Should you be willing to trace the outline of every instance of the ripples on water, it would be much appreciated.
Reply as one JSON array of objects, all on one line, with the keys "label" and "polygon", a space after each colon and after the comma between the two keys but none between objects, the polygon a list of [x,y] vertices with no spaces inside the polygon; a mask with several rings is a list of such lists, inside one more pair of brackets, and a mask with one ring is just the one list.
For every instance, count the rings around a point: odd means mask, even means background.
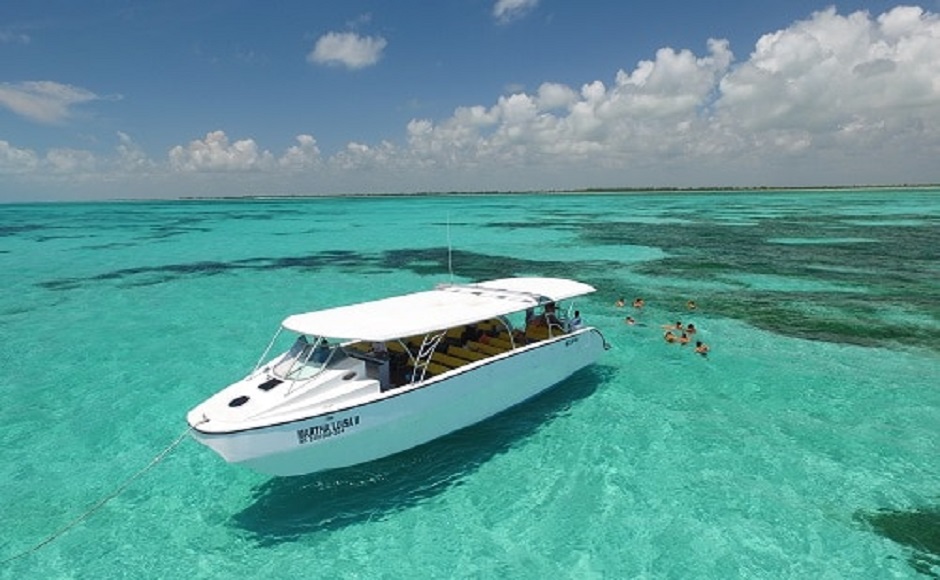
[{"label": "ripples on water", "polygon": [[[20,205],[0,207],[0,265],[7,276],[0,303],[1,387],[0,511],[10,533],[0,537],[0,558],[27,548],[86,508],[141,466],[178,432],[189,408],[248,369],[281,319],[289,313],[421,289],[450,278],[449,262],[461,281],[521,275],[576,277],[599,288],[579,309],[615,346],[598,364],[536,399],[493,419],[391,458],[323,474],[277,480],[229,466],[200,446],[188,444],[95,516],[41,551],[0,571],[2,577],[304,577],[315,575],[454,577],[897,577],[916,573],[940,575],[937,511],[940,465],[940,191],[857,192],[664,195],[451,196],[447,197]],[[660,325],[678,319],[694,321],[713,350],[707,359],[662,342]],[[644,312],[612,307],[619,296],[647,298]],[[637,314],[640,325],[624,325],[627,313]]]}]

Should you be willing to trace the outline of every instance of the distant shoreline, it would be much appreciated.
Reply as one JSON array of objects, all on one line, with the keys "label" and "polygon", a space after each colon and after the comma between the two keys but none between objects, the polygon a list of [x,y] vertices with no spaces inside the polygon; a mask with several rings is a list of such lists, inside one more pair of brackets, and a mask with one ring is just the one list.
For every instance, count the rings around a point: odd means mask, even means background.
[{"label": "distant shoreline", "polygon": [[[708,187],[598,187],[570,189],[519,190],[495,191],[441,191],[407,192],[337,193],[315,194],[252,194],[221,196],[185,196],[165,199],[172,200],[240,200],[338,198],[379,197],[415,197],[460,196],[515,195],[559,195],[582,194],[620,194],[631,195],[687,193],[692,194],[723,193],[817,192],[902,190],[906,191],[940,189],[940,183],[934,184],[868,185],[802,186],[730,186]],[[160,198],[140,199],[136,201],[156,201]]]},{"label": "distant shoreline", "polygon": [[351,198],[390,198],[512,195],[663,195],[682,194],[686,195],[770,193],[800,192],[804,193],[847,192],[874,192],[890,190],[905,191],[940,190],[940,183],[932,184],[866,185],[798,186],[735,186],[695,187],[596,187],[565,189],[522,190],[434,191],[408,192],[356,192],[315,194],[311,193],[260,193],[204,196],[192,195],[172,197],[123,197],[75,200],[52,200],[48,199],[0,201],[0,206],[39,203],[137,203],[183,201],[225,201],[296,200]]}]

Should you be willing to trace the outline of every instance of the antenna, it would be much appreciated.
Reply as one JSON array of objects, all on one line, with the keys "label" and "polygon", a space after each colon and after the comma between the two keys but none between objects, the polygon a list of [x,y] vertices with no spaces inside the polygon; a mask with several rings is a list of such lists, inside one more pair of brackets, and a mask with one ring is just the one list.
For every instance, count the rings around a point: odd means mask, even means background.
[{"label": "antenna", "polygon": [[452,262],[452,247],[450,231],[450,211],[447,214],[447,227],[446,231],[447,235],[448,253],[448,269],[451,283],[454,283],[454,278]]}]

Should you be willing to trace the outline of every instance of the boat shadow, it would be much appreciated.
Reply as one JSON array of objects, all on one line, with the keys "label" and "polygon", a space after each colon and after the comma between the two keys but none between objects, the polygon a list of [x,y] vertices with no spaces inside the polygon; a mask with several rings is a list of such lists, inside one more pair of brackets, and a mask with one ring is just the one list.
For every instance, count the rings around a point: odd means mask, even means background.
[{"label": "boat shadow", "polygon": [[271,478],[253,489],[253,501],[248,507],[232,516],[232,525],[246,532],[252,540],[263,546],[295,541],[316,532],[331,531],[367,521],[381,520],[433,497],[456,485],[490,459],[508,451],[555,418],[567,414],[575,404],[589,396],[614,373],[614,368],[595,365],[577,373],[568,379],[534,398],[482,422],[404,452],[364,464],[306,476]]},{"label": "boat shadow", "polygon": [[853,518],[869,530],[891,540],[904,547],[907,554],[907,562],[915,571],[927,577],[940,578],[940,504],[906,510],[883,509],[872,512],[858,511]]}]

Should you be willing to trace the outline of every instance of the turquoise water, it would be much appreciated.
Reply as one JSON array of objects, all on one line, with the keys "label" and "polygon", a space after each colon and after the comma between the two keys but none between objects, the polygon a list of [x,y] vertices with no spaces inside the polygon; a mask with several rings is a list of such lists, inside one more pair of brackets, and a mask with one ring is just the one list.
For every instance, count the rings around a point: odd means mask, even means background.
[{"label": "turquoise water", "polygon": [[[111,493],[183,432],[187,410],[252,367],[281,319],[291,313],[418,290],[448,279],[448,238],[457,279],[476,280],[513,275],[567,276],[592,283],[599,291],[577,305],[588,322],[600,327],[614,347],[600,362],[538,398],[479,425],[382,461],[319,475],[278,479],[228,465],[208,450],[188,439],[116,498],[42,549],[0,565],[3,578],[402,578],[629,578],[907,578],[940,573],[940,190],[632,195],[511,195],[14,205],[0,206],[0,265],[4,274],[0,304],[0,436],[1,560],[28,550]],[[707,359],[662,340],[661,324],[692,321],[712,350]],[[639,313],[628,306],[637,295],[648,305]]]}]

